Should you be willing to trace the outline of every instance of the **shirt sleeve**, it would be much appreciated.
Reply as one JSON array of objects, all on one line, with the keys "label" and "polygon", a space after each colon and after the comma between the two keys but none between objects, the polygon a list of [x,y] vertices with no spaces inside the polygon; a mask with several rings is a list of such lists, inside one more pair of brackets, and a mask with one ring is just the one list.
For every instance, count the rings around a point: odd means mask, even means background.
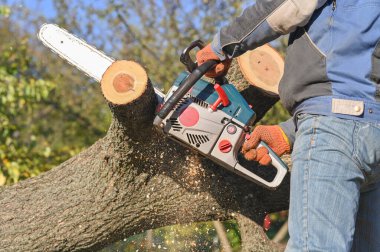
[{"label": "shirt sleeve", "polygon": [[294,31],[297,27],[301,27],[307,24],[315,10],[323,6],[327,0],[258,0],[255,4],[245,9],[241,15],[227,25],[221,28],[212,41],[212,49],[222,61],[228,58],[233,58],[238,56],[249,50],[252,50],[279,37],[280,36]]},{"label": "shirt sleeve", "polygon": [[295,141],[296,129],[296,127],[294,117],[292,117],[286,121],[279,124],[279,125],[287,137],[289,141],[291,148],[292,150]]}]

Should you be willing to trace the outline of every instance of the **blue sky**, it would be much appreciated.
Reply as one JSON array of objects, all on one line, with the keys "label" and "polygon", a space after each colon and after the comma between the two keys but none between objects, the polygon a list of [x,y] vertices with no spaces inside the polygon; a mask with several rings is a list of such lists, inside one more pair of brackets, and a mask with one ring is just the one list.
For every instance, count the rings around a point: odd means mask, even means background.
[{"label": "blue sky", "polygon": [[[54,17],[56,13],[55,12],[53,6],[53,4],[54,0],[5,0],[5,2],[12,5],[15,4],[22,5],[24,4],[29,8],[36,11],[39,11],[47,17],[50,18]],[[94,5],[99,6],[103,5],[105,1],[97,0],[82,0],[83,2]],[[163,1],[161,0],[155,0],[161,2]],[[253,0],[252,3],[254,2]]]},{"label": "blue sky", "polygon": [[[34,11],[40,12],[40,14],[42,14],[48,18],[53,18],[56,14],[55,10],[53,6],[54,0],[5,0],[5,3],[11,5],[16,5],[20,6],[20,7],[24,5],[30,9]],[[106,1],[94,0],[82,0],[84,3],[96,6],[103,6],[105,2]],[[1,5],[1,0],[0,3]]]},{"label": "blue sky", "polygon": [[56,13],[54,11],[53,5],[53,1],[49,0],[35,0],[37,1],[31,0],[23,0],[25,1],[19,0],[8,0],[7,3],[7,4],[12,5],[17,5],[20,7],[21,7],[25,4],[26,6],[34,11],[36,11],[40,12],[46,16],[46,17],[50,18],[54,17]]}]

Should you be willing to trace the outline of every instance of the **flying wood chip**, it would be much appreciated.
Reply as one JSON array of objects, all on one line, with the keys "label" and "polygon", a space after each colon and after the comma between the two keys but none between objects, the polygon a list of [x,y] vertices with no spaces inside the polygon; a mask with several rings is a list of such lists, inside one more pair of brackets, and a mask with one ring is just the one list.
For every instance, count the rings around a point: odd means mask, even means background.
[{"label": "flying wood chip", "polygon": [[283,75],[284,69],[284,61],[281,55],[273,48],[267,44],[257,48],[255,50],[249,51],[237,58],[240,69],[244,76],[247,81],[253,85],[258,87],[270,93],[278,94],[278,89],[279,83]]}]

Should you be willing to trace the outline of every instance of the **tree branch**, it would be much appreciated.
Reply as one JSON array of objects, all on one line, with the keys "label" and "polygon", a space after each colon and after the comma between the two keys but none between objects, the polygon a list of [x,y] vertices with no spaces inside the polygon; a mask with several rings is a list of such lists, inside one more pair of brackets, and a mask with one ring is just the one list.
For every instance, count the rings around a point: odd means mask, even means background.
[{"label": "tree branch", "polygon": [[251,232],[246,232],[244,228],[257,231],[267,213],[287,209],[289,180],[285,181],[277,191],[269,191],[231,173],[208,160],[166,138],[152,129],[152,122],[156,105],[156,99],[151,82],[146,81],[146,88],[138,98],[126,104],[109,105],[114,116],[113,121],[106,136],[86,150],[50,171],[12,186],[0,189],[0,251],[93,251],[119,239],[150,229],[174,224],[213,220],[224,220],[238,217],[245,246],[249,248],[266,248],[273,245],[260,234]]}]

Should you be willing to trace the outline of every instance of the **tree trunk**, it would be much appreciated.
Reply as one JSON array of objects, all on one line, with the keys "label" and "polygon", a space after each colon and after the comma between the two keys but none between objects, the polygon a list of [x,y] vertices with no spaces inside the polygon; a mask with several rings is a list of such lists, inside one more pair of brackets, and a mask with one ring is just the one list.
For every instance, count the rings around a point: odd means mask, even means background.
[{"label": "tree trunk", "polygon": [[[237,218],[240,224],[245,251],[268,251],[261,248],[270,248],[276,252],[279,248],[264,237],[261,226],[264,216],[269,212],[280,211],[288,208],[289,183],[288,178],[277,191],[269,191],[225,170],[197,154],[166,138],[151,127],[157,102],[151,83],[148,79],[140,96],[124,105],[110,105],[113,116],[113,121],[105,137],[99,140],[86,150],[55,168],[37,177],[26,180],[12,186],[0,188],[0,251],[93,251],[120,239],[146,230],[174,224],[191,222]],[[264,105],[255,109],[259,114],[263,114],[273,105],[273,101],[263,96],[257,98],[257,102]]]}]

